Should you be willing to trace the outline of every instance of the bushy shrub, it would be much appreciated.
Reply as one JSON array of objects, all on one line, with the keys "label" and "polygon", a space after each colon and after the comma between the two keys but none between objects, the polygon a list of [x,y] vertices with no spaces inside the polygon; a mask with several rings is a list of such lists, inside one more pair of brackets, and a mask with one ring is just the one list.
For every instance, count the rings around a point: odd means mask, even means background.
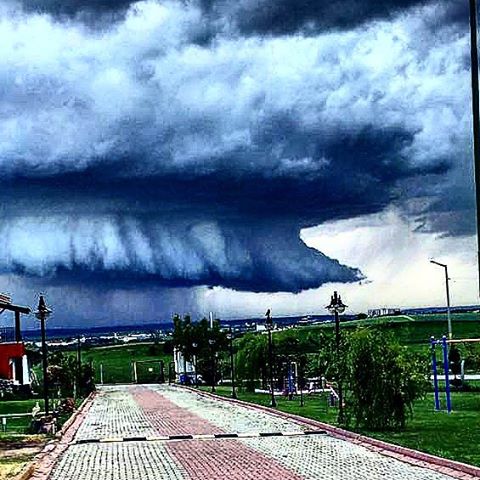
[{"label": "bushy shrub", "polygon": [[[69,397],[73,396],[75,383],[79,390],[77,394],[82,395],[86,395],[94,389],[94,373],[92,367],[87,363],[82,363],[79,376],[78,365],[76,356],[66,354],[62,352],[56,352],[49,355],[48,378],[51,391],[56,391],[62,397]],[[44,390],[41,382],[39,387],[40,393]],[[81,384],[77,384],[79,378]]]},{"label": "bushy shrub", "polygon": [[424,394],[428,386],[428,362],[421,356],[410,353],[395,340],[392,335],[377,330],[365,328],[349,334],[345,341],[341,363],[341,370],[347,392],[347,416],[355,422],[355,426],[375,430],[404,427],[408,415],[411,411],[413,402]]},{"label": "bushy shrub", "polygon": [[480,372],[480,343],[465,343],[460,345],[462,349],[462,357],[465,361],[465,370],[473,372]]},{"label": "bushy shrub", "polygon": [[0,400],[5,399],[5,400],[9,400],[13,398],[14,396],[14,388],[13,381],[11,380],[4,379],[0,379]]}]

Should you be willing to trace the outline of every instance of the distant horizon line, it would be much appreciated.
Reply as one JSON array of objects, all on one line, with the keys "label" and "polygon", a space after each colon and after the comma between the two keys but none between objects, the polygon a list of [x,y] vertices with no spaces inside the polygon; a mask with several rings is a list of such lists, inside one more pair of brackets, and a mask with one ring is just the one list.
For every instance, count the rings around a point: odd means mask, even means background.
[{"label": "distant horizon line", "polygon": [[[146,323],[137,324],[133,323],[128,324],[106,325],[102,326],[78,327],[72,326],[47,328],[47,331],[53,332],[58,331],[92,331],[96,330],[101,331],[111,331],[116,328],[122,329],[145,328],[150,328],[161,325],[170,325],[174,322],[171,319],[164,321],[157,321]],[[403,309],[399,307],[377,307],[374,309],[387,308],[398,308],[403,313],[409,313],[414,314],[417,312],[435,311],[441,313],[447,310],[446,306],[437,307],[431,306],[429,307],[412,307]],[[279,315],[273,318],[279,320],[293,319],[306,317],[323,318],[332,316],[328,313],[317,314],[313,313],[308,314],[286,315]],[[263,319],[263,316],[254,316],[250,317],[235,317],[223,319],[217,319],[221,322],[227,323],[245,321],[254,321]],[[480,304],[473,304],[469,305],[458,305],[450,308],[453,313],[459,310],[480,309]],[[364,312],[355,313],[346,313],[341,316],[345,317],[352,317]],[[26,329],[22,331],[26,333],[31,332],[35,332],[39,329]],[[1,329],[9,326],[0,325]],[[193,320],[194,323],[201,320]]]}]

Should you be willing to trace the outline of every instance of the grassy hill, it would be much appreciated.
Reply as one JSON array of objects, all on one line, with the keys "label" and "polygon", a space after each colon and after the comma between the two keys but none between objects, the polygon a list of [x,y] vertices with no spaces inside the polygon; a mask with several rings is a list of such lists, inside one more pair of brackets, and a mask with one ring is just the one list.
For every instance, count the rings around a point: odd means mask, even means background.
[{"label": "grassy hill", "polygon": [[[132,362],[137,361],[152,361],[152,363],[137,366],[138,380],[144,382],[153,381],[155,377],[159,374],[159,361],[163,361],[165,376],[168,376],[168,363],[173,360],[172,355],[168,355],[163,352],[163,346],[150,343],[118,345],[104,347],[98,347],[85,350],[82,354],[82,361],[87,362],[91,361],[95,372],[95,381],[100,384],[100,365],[103,365],[103,377],[104,383],[131,383],[133,378],[132,367]],[[152,371],[148,371],[151,367]]]},{"label": "grassy hill", "polygon": [[[427,315],[406,315],[379,317],[362,320],[357,320],[341,322],[341,328],[346,329],[355,328],[361,326],[368,326],[384,328],[394,333],[401,343],[406,344],[428,344],[429,340],[432,335],[438,338],[447,333],[447,319],[446,314],[431,314]],[[480,338],[480,313],[460,313],[456,314],[452,314],[452,328],[454,338]],[[334,323],[328,323],[310,327],[305,327],[306,329],[325,328],[334,328]]]}]

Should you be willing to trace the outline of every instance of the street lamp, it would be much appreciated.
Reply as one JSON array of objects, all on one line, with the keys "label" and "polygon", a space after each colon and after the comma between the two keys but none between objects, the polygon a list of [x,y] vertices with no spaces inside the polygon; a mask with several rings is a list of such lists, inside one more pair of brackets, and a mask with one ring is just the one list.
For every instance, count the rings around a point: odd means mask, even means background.
[{"label": "street lamp", "polygon": [[438,262],[434,260],[430,260],[430,263],[437,265],[444,268],[445,272],[446,291],[447,303],[447,313],[448,329],[448,333],[449,339],[452,339],[452,328],[451,321],[450,302],[449,283],[448,268],[446,264],[443,264]]},{"label": "street lamp", "polygon": [[270,372],[271,399],[271,407],[275,408],[277,406],[274,394],[274,386],[273,363],[273,345],[272,336],[273,322],[271,316],[271,311],[272,310],[268,309],[265,315],[266,316],[265,327],[268,333],[269,358]]},{"label": "street lamp", "polygon": [[343,397],[342,384],[340,372],[340,327],[339,314],[344,312],[347,306],[342,302],[340,295],[337,294],[337,291],[334,291],[334,294],[331,298],[330,304],[326,307],[330,313],[334,315],[335,319],[335,337],[336,345],[337,367],[337,375],[339,403],[339,414],[338,419],[339,423],[344,423],[343,401]]},{"label": "street lamp", "polygon": [[44,299],[43,295],[40,295],[38,307],[36,312],[34,312],[35,316],[40,320],[41,327],[42,347],[43,379],[44,398],[45,408],[45,414],[49,416],[49,400],[48,391],[49,389],[47,372],[48,366],[45,322],[49,315],[51,314],[52,310],[48,308]]},{"label": "street lamp", "polygon": [[234,358],[233,341],[234,335],[232,331],[232,330],[231,326],[229,329],[229,333],[227,335],[228,341],[229,339],[230,357],[231,375],[232,387],[232,391],[231,396],[234,400],[235,399],[237,398],[235,382]]},{"label": "street lamp", "polygon": [[81,350],[80,335],[78,335],[77,338],[77,395],[81,397]]},{"label": "street lamp", "polygon": [[198,382],[197,363],[197,350],[198,344],[195,342],[193,342],[192,345],[193,352],[194,358],[193,357],[194,362],[195,376],[195,385],[197,389],[198,387]]},{"label": "street lamp", "polygon": [[183,378],[183,384],[186,385],[187,385],[187,369],[186,352],[185,354],[186,348],[184,348],[183,352],[182,350],[183,360],[184,369]]},{"label": "street lamp", "polygon": [[215,394],[215,381],[216,371],[215,352],[214,347],[215,343],[215,339],[212,338],[208,340],[208,341],[212,351],[212,385],[211,392]]}]

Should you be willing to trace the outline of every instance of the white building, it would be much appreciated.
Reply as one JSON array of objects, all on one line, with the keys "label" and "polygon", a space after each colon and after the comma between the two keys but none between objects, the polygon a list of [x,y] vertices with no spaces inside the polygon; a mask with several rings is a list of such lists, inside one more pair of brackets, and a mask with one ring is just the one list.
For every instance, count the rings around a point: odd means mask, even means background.
[{"label": "white building", "polygon": [[401,310],[398,308],[392,308],[382,307],[384,308],[369,309],[367,313],[369,318],[370,317],[377,317],[382,316],[397,315],[401,313]]},{"label": "white building", "polygon": [[189,361],[184,361],[184,357],[181,351],[174,347],[174,355],[175,373],[176,381],[180,383],[180,377],[185,374],[185,373],[191,377],[195,376],[195,366],[194,368],[195,358],[193,362]]}]

